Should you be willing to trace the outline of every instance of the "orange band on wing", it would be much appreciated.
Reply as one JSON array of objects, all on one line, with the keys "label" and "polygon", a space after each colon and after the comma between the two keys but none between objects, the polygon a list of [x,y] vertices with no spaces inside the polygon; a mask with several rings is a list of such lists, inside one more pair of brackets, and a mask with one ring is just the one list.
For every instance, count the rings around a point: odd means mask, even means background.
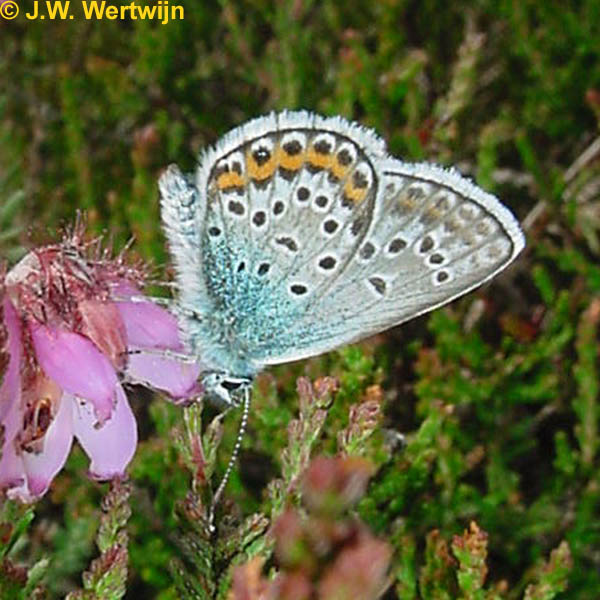
[{"label": "orange band on wing", "polygon": [[275,171],[277,164],[274,156],[272,156],[263,164],[259,166],[253,156],[251,152],[247,152],[246,159],[247,171],[250,178],[256,181],[262,181],[271,177]]},{"label": "orange band on wing", "polygon": [[275,159],[279,166],[287,170],[292,171],[297,171],[303,166],[305,159],[305,153],[303,152],[293,155],[288,153],[281,147],[277,149],[275,155]]},{"label": "orange band on wing", "polygon": [[348,181],[344,187],[344,197],[351,202],[356,205],[361,203],[366,197],[368,192],[368,188],[358,188],[353,185],[352,181]]},{"label": "orange band on wing", "polygon": [[330,169],[333,174],[337,179],[341,180],[345,178],[349,171],[350,167],[349,165],[346,166],[341,164],[337,161],[332,161]]},{"label": "orange band on wing", "polygon": [[217,180],[217,185],[220,190],[225,190],[236,187],[242,187],[246,184],[243,176],[235,172],[227,172],[220,175]]},{"label": "orange band on wing", "polygon": [[333,156],[330,154],[322,154],[317,152],[312,148],[310,148],[307,153],[307,159],[310,164],[315,167],[323,169],[330,169],[333,163]]}]

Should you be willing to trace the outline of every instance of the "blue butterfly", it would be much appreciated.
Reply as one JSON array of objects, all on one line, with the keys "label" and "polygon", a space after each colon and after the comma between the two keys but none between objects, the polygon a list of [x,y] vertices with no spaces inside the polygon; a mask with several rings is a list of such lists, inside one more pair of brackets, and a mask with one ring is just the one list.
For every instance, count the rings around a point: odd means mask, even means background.
[{"label": "blue butterfly", "polygon": [[524,236],[514,216],[496,198],[480,189],[455,171],[424,163],[408,164],[387,155],[385,144],[373,131],[339,117],[327,118],[303,111],[275,113],[251,121],[231,131],[201,155],[196,172],[189,177],[171,165],[160,179],[162,217],[176,271],[177,294],[175,309],[190,354],[204,365],[201,380],[208,398],[228,406],[248,402],[250,386],[256,374],[268,366],[317,355],[385,330],[447,303],[487,281],[508,266],[524,247]]}]

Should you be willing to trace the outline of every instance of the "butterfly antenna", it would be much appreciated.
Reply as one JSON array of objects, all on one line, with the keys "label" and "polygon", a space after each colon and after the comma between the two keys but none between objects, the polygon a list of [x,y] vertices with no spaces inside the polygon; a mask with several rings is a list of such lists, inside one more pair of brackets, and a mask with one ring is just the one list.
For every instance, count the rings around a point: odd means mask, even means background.
[{"label": "butterfly antenna", "polygon": [[251,393],[251,388],[247,386],[244,390],[243,410],[239,427],[236,441],[226,469],[223,477],[213,497],[209,515],[209,524],[210,530],[214,532],[214,518],[216,507],[223,493],[237,459],[245,432],[249,416]]}]

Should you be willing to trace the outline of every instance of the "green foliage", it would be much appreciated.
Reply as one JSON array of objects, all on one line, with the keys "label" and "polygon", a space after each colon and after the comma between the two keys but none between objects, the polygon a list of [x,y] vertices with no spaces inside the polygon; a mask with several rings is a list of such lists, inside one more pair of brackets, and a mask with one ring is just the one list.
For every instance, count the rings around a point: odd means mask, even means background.
[{"label": "green foliage", "polygon": [[50,562],[45,558],[41,559],[28,569],[22,566],[16,565],[13,556],[18,553],[18,546],[24,542],[24,536],[34,517],[34,513],[32,509],[14,502],[0,499],[0,597],[7,600],[40,600],[46,596],[44,587],[40,584],[45,575]]},{"label": "green foliage", "polygon": [[281,453],[282,478],[273,480],[269,486],[268,493],[272,503],[272,516],[276,518],[282,511],[286,503],[292,496],[298,501],[300,479],[308,465],[311,453],[318,438],[322,432],[327,414],[327,409],[331,402],[331,395],[337,385],[331,377],[318,381],[314,388],[306,379],[299,379],[297,384],[299,403],[299,418],[291,421],[288,426],[288,445]]},{"label": "green foliage", "polygon": [[187,600],[207,600],[225,598],[230,585],[231,566],[252,557],[264,543],[257,543],[257,538],[264,535],[268,523],[261,514],[252,515],[241,521],[232,515],[218,513],[217,522],[213,523],[213,508],[212,481],[215,474],[217,450],[222,438],[221,416],[217,416],[203,431],[201,415],[203,405],[199,403],[184,410],[184,421],[185,427],[177,431],[175,437],[177,446],[192,477],[191,489],[184,499],[180,500],[176,507],[181,533],[178,538],[178,557],[172,559],[170,567],[178,597]]},{"label": "green foliage", "polygon": [[568,584],[568,577],[572,568],[572,561],[569,546],[563,541],[556,549],[552,551],[549,561],[543,565],[537,577],[537,581],[529,585],[525,592],[524,600],[550,600],[558,594],[566,589]]},{"label": "green foliage", "polygon": [[[225,493],[217,538],[197,525],[211,498],[206,483],[218,481],[235,440],[238,420],[230,414],[208,427],[212,414],[172,407],[135,389],[131,393],[142,439],[131,467],[132,514],[128,521],[128,598],[226,597],[233,566],[255,556],[254,574],[263,577],[274,559],[261,515],[273,520],[290,506],[301,511],[301,481],[312,456],[338,454],[369,459],[375,471],[368,489],[355,509],[361,520],[392,547],[389,598],[597,599],[600,595],[600,459],[598,347],[600,280],[600,4],[594,0],[558,4],[527,0],[357,2],[270,0],[203,2],[181,0],[186,18],[163,25],[148,21],[85,21],[73,2],[74,20],[2,22],[0,71],[0,256],[13,264],[32,241],[43,239],[83,207],[94,231],[108,230],[119,244],[134,236],[136,253],[160,264],[167,260],[159,220],[156,183],[160,171],[172,161],[192,170],[198,150],[238,123],[272,109],[304,107],[357,120],[378,130],[398,157],[454,164],[512,207],[525,226],[529,245],[511,270],[462,301],[369,342],[297,364],[280,366],[261,376],[255,385],[252,413],[239,464]],[[0,520],[0,597],[43,597],[57,598],[123,594],[125,504],[117,502],[106,509],[97,539],[101,557],[95,559],[94,540],[103,488],[86,480],[87,460],[77,449],[35,514],[6,501]],[[333,402],[305,386],[297,394],[296,379],[334,376],[340,384]],[[82,591],[73,593],[90,561]]]},{"label": "green foliage", "polygon": [[2,250],[2,255],[7,259],[17,260],[21,254],[21,249],[18,245],[14,246],[22,229],[17,223],[18,210],[22,207],[24,196],[23,192],[19,190],[10,194],[4,186],[0,178],[0,191],[3,201],[0,205],[0,250]]},{"label": "green foliage", "polygon": [[115,478],[111,483],[109,491],[102,500],[102,514],[96,539],[96,543],[100,552],[100,556],[92,561],[90,568],[83,573],[83,590],[69,593],[66,600],[118,600],[125,595],[126,589],[128,554],[128,537],[125,527],[131,514],[131,509],[128,502],[131,490],[129,485]]}]

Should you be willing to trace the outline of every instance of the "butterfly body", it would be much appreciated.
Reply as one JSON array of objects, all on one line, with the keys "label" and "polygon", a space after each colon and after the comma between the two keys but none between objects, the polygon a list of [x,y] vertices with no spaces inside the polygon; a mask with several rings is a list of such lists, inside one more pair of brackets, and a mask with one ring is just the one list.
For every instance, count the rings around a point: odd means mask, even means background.
[{"label": "butterfly body", "polygon": [[286,112],[259,118],[233,130],[203,155],[193,179],[171,166],[160,180],[162,214],[177,273],[179,322],[190,352],[205,365],[208,393],[229,404],[238,388],[250,385],[253,376],[264,367],[319,354],[391,327],[446,303],[476,287],[507,266],[524,246],[523,234],[511,213],[494,197],[482,191],[455,172],[426,164],[409,164],[387,156],[384,143],[373,132],[339,118],[324,118],[305,112]]}]

